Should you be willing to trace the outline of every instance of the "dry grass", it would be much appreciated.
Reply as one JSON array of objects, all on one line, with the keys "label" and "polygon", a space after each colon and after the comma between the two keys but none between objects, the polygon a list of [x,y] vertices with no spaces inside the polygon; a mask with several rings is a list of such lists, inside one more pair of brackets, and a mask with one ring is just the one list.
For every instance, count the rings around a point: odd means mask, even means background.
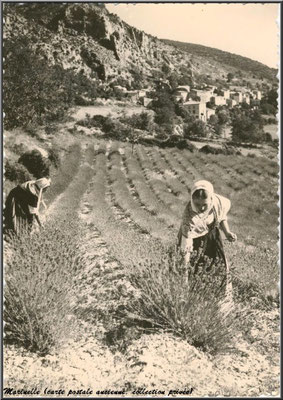
[{"label": "dry grass", "polygon": [[49,352],[52,347],[59,345],[61,341],[67,337],[71,328],[72,306],[72,299],[74,287],[73,282],[77,269],[81,268],[76,245],[76,238],[79,231],[78,223],[74,221],[61,221],[61,224],[50,223],[38,232],[23,234],[20,238],[14,237],[8,241],[11,254],[6,260],[5,271],[4,315],[6,340],[20,344],[27,348],[44,354]]},{"label": "dry grass", "polygon": [[138,260],[132,265],[131,272],[128,277],[130,283],[136,290],[137,295],[125,308],[122,314],[124,318],[134,321],[140,325],[145,331],[158,330],[170,332],[184,339],[193,346],[198,347],[205,351],[213,352],[222,351],[229,348],[235,327],[236,310],[228,307],[228,312],[224,314],[221,311],[221,305],[225,300],[226,276],[225,266],[217,262],[209,273],[206,267],[210,265],[210,260],[205,260],[204,265],[196,267],[199,255],[195,253],[190,265],[185,264],[183,255],[171,248],[163,251],[161,255],[157,253],[155,259],[151,258]]},{"label": "dry grass", "polygon": [[[64,190],[64,195],[61,201],[61,207],[56,210],[56,219],[49,220],[39,231],[35,231],[31,234],[24,233],[19,237],[6,238],[5,249],[6,256],[5,271],[5,311],[4,315],[6,340],[22,345],[30,350],[45,354],[61,344],[75,328],[72,324],[75,293],[75,279],[78,270],[82,269],[82,260],[79,249],[79,240],[82,234],[80,221],[76,217],[76,212],[83,193],[92,174],[91,168],[86,165],[79,170],[81,155],[80,146],[74,145],[63,161],[53,181],[53,187],[48,196],[48,200],[52,201]],[[89,149],[86,153],[86,161],[93,159],[93,149]]]}]

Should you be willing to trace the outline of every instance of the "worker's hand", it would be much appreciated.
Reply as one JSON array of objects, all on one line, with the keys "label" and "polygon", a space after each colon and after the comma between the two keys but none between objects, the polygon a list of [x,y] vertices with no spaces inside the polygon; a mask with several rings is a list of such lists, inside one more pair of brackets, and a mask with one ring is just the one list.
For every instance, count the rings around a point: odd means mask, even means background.
[{"label": "worker's hand", "polygon": [[231,232],[227,232],[226,235],[227,240],[231,242],[233,242],[237,240],[237,236],[236,234]]}]

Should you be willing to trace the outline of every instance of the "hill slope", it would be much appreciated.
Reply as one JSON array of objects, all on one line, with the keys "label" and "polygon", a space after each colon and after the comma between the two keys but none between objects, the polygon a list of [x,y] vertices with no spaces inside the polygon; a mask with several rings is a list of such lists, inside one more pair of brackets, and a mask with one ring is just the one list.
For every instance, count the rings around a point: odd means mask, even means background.
[{"label": "hill slope", "polygon": [[204,57],[208,59],[213,60],[242,71],[247,71],[260,78],[264,78],[272,80],[272,81],[276,79],[277,70],[269,67],[259,62],[246,57],[245,57],[225,51],[197,44],[187,43],[165,39],[161,40],[166,44],[174,46],[177,49],[184,51],[192,55]]},{"label": "hill slope", "polygon": [[50,65],[59,65],[76,73],[81,73],[91,78],[109,82],[121,77],[131,82],[143,79],[143,84],[162,77],[166,77],[172,73],[193,78],[196,83],[204,77],[214,80],[221,78],[225,82],[228,72],[236,73],[240,72],[242,77],[259,79],[264,78],[269,81],[275,79],[275,71],[257,62],[232,54],[203,46],[158,39],[125,23],[117,16],[108,12],[104,5],[92,3],[29,3],[20,5],[11,3],[4,6],[4,36],[5,42],[16,41],[21,37],[28,39],[31,48],[40,56],[47,60]]}]

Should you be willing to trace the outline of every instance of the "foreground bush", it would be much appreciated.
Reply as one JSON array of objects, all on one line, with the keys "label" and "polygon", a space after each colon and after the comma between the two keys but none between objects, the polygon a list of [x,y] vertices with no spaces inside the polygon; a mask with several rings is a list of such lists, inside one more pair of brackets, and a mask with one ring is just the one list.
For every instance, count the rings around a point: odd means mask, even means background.
[{"label": "foreground bush", "polygon": [[54,146],[49,149],[48,150],[48,158],[55,168],[59,168],[60,164],[61,164],[60,153],[59,149],[56,146],[52,145]]},{"label": "foreground bush", "polygon": [[52,347],[60,344],[61,340],[67,336],[71,326],[71,316],[73,296],[73,281],[76,271],[80,266],[80,261],[77,255],[76,240],[79,230],[78,222],[69,222],[63,221],[61,225],[49,223],[41,230],[30,235],[24,233],[21,238],[10,238],[5,246],[6,252],[4,306],[4,315],[6,340],[10,340],[14,343],[20,344],[33,351],[37,351],[43,354],[48,353]]},{"label": "foreground bush", "polygon": [[241,152],[238,150],[230,146],[225,146],[221,148],[217,147],[215,147],[208,145],[206,145],[199,149],[200,152],[207,154],[214,154],[233,155],[241,155]]},{"label": "foreground bush", "polygon": [[187,140],[182,137],[175,135],[171,135],[170,137],[164,140],[165,139],[160,139],[156,137],[143,137],[139,139],[139,143],[146,145],[155,146],[157,146],[161,148],[171,148],[176,147],[180,149],[186,149],[192,152],[197,151],[197,147]]},{"label": "foreground bush", "polygon": [[5,179],[8,179],[13,182],[20,183],[18,184],[23,183],[31,179],[32,177],[31,175],[24,165],[20,164],[16,162],[12,162],[8,160],[7,160],[5,164],[5,174],[4,172]]},{"label": "foreground bush", "polygon": [[18,161],[20,164],[24,165],[29,172],[37,179],[44,177],[49,176],[50,172],[51,161],[47,158],[43,157],[39,150],[33,150],[31,151],[25,152],[25,153],[21,155]]},{"label": "foreground bush", "polygon": [[210,272],[206,271],[211,262],[207,259],[196,269],[198,255],[195,253],[190,266],[186,266],[182,255],[173,249],[163,255],[161,259],[140,261],[139,265],[135,265],[129,277],[131,284],[139,291],[140,296],[128,305],[125,314],[128,318],[139,322],[152,329],[160,329],[172,332],[188,341],[189,343],[206,351],[213,352],[227,349],[232,338],[235,325],[235,311],[229,310],[224,315],[221,311],[221,305],[225,299],[226,273],[220,263],[215,264]]}]

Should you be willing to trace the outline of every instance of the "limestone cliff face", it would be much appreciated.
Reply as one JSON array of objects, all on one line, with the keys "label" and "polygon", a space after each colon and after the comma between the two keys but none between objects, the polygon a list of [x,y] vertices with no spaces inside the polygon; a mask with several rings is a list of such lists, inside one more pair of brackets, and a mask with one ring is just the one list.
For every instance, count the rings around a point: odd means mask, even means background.
[{"label": "limestone cliff face", "polygon": [[[237,73],[239,69],[217,60],[214,56],[210,57],[205,53],[197,54],[193,51],[191,53],[164,41],[159,40],[127,24],[107,10],[103,4],[91,3],[25,3],[21,5],[14,3],[6,3],[4,9],[4,46],[10,40],[17,40],[25,38],[38,55],[46,59],[49,64],[58,64],[67,69],[71,69],[76,73],[81,72],[90,78],[103,80],[108,82],[118,77],[122,77],[130,82],[140,77],[147,79],[160,75],[161,71],[174,72],[196,78],[201,75],[209,77],[213,81],[226,76],[228,72]],[[247,71],[243,68],[241,72],[243,77],[249,78]]]},{"label": "limestone cliff face", "polygon": [[150,73],[151,67],[160,68],[163,62],[162,51],[170,46],[165,45],[160,41],[128,25],[115,16],[109,13],[104,6],[92,3],[78,4],[31,3],[23,5],[11,4],[5,6],[4,15],[5,22],[4,31],[6,40],[23,36],[29,39],[31,46],[51,64],[59,63],[65,68],[71,68],[78,72],[81,71],[89,76],[96,74],[103,80],[116,75],[131,77],[131,69],[139,70],[143,73]]}]

